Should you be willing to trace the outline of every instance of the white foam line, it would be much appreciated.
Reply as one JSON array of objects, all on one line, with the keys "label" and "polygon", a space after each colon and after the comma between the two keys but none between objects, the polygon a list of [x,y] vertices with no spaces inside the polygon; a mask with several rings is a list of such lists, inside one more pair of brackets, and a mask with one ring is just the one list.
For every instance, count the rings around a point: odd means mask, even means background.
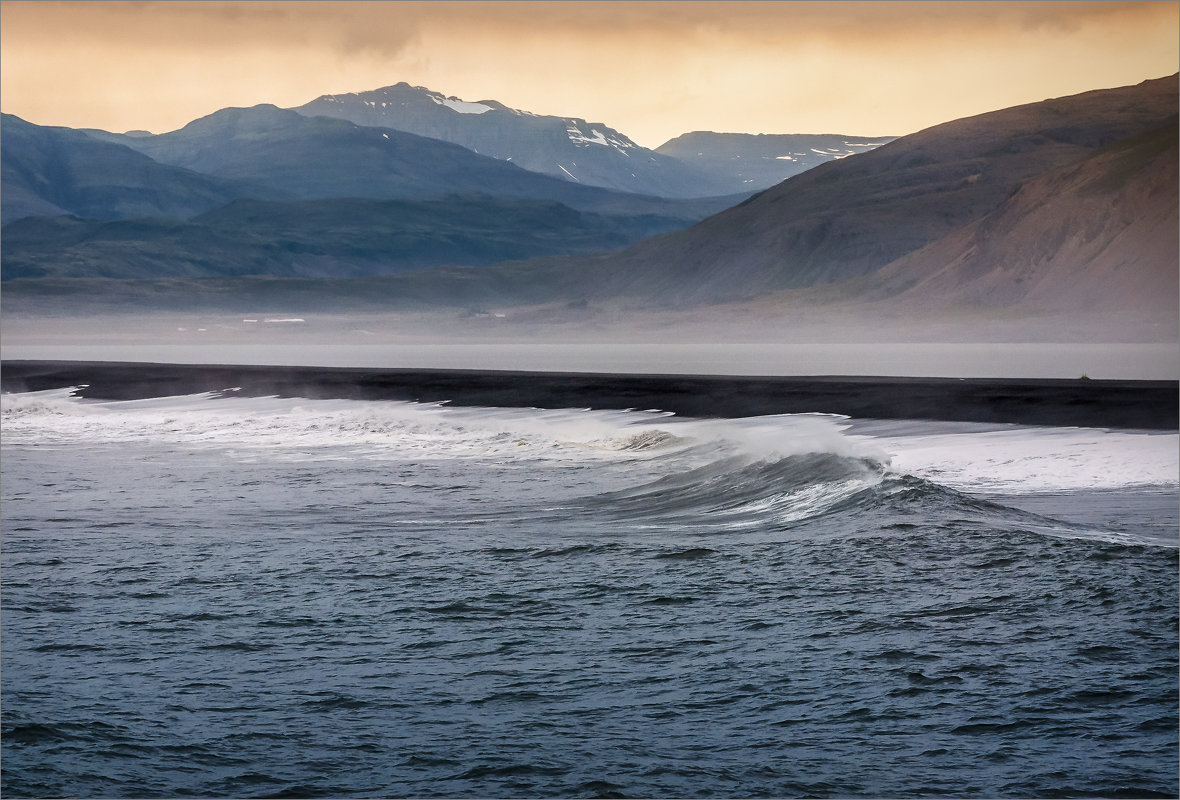
[{"label": "white foam line", "polygon": [[1039,428],[1012,426],[1010,430],[875,438],[876,443],[891,454],[892,469],[960,490],[1010,494],[1035,494],[1090,489],[1107,489],[1156,486],[1177,486],[1180,482],[1180,438],[1177,434],[1076,428]]}]

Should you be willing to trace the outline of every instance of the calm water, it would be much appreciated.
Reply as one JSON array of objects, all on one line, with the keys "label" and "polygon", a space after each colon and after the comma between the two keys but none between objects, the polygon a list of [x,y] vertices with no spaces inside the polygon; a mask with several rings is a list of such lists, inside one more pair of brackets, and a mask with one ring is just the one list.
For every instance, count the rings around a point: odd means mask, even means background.
[{"label": "calm water", "polygon": [[811,415],[701,421],[650,413],[447,408],[400,403],[193,397],[114,403],[79,402],[66,391],[3,396],[2,790],[5,796],[988,796],[1177,796],[1178,435],[1121,431],[858,421]]}]

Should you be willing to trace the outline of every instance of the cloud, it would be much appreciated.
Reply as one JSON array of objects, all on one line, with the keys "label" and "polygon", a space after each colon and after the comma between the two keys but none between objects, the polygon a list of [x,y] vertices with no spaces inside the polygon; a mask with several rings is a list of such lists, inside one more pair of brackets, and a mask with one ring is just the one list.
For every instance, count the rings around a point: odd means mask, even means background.
[{"label": "cloud", "polygon": [[0,83],[6,110],[42,124],[169,130],[226,105],[299,105],[320,94],[367,90],[404,80],[468,99],[494,99],[539,113],[585,116],[614,125],[644,144],[654,145],[687,130],[720,128],[756,132],[821,130],[873,134],[902,134],[949,118],[1068,93],[1129,83],[1177,71],[1177,2],[269,2],[8,2],[0,2]]},{"label": "cloud", "polygon": [[956,36],[970,30],[1023,28],[1069,30],[1092,20],[1128,19],[1156,15],[1176,5],[1171,2],[875,2],[435,2],[275,2],[270,0],[177,2],[14,2],[7,0],[2,5],[4,43],[68,39],[101,42],[111,46],[138,46],[149,40],[180,52],[207,47],[330,48],[345,56],[370,53],[397,55],[427,27],[451,29],[458,37],[476,31],[521,39],[572,31],[584,38],[616,38],[655,33],[664,38],[724,36],[796,42],[815,37],[849,42],[907,35]]},{"label": "cloud", "polygon": [[151,46],[180,54],[211,48],[261,48],[278,50],[327,47],[344,51],[358,45],[393,54],[414,38],[413,28],[405,24],[375,27],[371,15],[376,10],[382,18],[390,17],[389,11],[380,11],[384,3],[355,3],[225,2],[221,0],[207,2],[3,2],[3,29],[0,33],[5,45],[62,40],[97,43],[109,48]]}]

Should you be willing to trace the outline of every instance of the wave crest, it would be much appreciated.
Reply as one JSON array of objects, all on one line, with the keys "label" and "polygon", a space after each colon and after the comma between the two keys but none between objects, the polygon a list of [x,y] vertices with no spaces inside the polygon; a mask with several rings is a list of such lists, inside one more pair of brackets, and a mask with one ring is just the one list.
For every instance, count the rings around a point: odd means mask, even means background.
[{"label": "wave crest", "polygon": [[633,488],[598,495],[589,502],[596,510],[626,518],[640,518],[655,524],[700,524],[703,519],[714,525],[727,528],[770,524],[780,526],[825,513],[836,505],[881,482],[885,475],[885,466],[873,460],[821,452],[789,455],[775,460],[755,460],[743,455],[729,457],[688,471],[666,476]]},{"label": "wave crest", "polygon": [[72,388],[54,389],[34,392],[14,393],[6,392],[0,395],[0,416],[6,421],[54,417],[76,416],[93,410],[93,406],[84,405],[73,393],[84,386],[77,386]]}]

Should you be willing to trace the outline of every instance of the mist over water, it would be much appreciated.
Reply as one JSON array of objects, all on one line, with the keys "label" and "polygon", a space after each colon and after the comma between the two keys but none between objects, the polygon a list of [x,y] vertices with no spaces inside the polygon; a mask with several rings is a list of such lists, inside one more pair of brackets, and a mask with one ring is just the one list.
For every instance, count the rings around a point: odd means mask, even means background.
[{"label": "mist over water", "polygon": [[1177,434],[847,419],[819,414],[694,421],[658,412],[456,408],[393,402],[194,396],[118,402],[81,401],[65,390],[3,396],[3,788],[5,796],[1175,796],[1177,785]]},{"label": "mist over water", "polygon": [[377,314],[351,314],[272,309],[266,313],[194,312],[152,312],[99,315],[5,314],[0,354],[5,359],[125,361],[351,367],[764,376],[837,375],[1008,378],[1180,379],[1180,347],[1174,326],[1164,331],[1121,315],[1091,318],[1056,316],[1004,319],[967,315],[869,312],[845,309],[798,309],[767,316],[716,306],[690,311],[557,308],[470,312],[432,311]]}]

